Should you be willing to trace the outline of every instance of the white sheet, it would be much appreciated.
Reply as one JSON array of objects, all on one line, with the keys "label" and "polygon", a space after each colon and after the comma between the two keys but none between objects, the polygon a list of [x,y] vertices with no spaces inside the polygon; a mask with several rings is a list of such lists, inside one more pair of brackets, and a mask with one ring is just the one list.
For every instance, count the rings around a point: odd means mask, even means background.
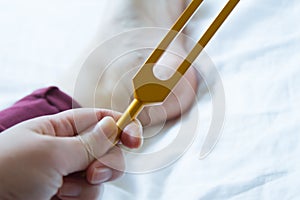
[{"label": "white sheet", "polygon": [[[300,36],[299,16],[300,2],[295,0],[286,1],[282,0],[273,1],[245,0],[240,2],[238,7],[206,49],[208,54],[221,74],[226,94],[226,119],[221,137],[215,148],[207,158],[199,161],[199,155],[211,118],[211,100],[209,96],[199,99],[198,103],[184,119],[182,124],[178,123],[157,138],[153,144],[146,143],[143,151],[147,152],[156,151],[166,145],[181,125],[187,124],[195,118],[194,112],[200,111],[197,118],[200,122],[197,137],[186,153],[175,163],[163,169],[145,174],[127,174],[119,180],[105,185],[104,199],[142,199],[146,200],[159,199],[210,199],[300,199],[299,185],[300,123],[299,111],[300,99],[300,70],[299,66]],[[0,63],[1,69],[0,78],[1,108],[4,108],[33,89],[53,83],[53,80],[79,56],[81,50],[89,41],[96,29],[101,3],[96,1],[34,1],[0,0]],[[206,1],[206,9],[210,9],[198,21],[206,25],[213,15],[215,2]],[[193,38],[197,38],[203,27],[194,22]],[[223,0],[216,2],[220,8],[223,4]]]}]

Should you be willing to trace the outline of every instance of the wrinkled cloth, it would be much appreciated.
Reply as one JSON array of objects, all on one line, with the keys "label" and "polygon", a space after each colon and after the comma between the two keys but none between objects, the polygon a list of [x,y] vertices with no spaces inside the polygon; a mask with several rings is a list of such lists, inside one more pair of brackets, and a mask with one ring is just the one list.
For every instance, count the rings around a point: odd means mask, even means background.
[{"label": "wrinkled cloth", "polygon": [[[300,66],[300,27],[297,23],[299,19],[300,1],[293,0],[289,1],[281,0],[275,1],[242,0],[231,15],[205,49],[221,75],[226,97],[226,116],[221,137],[210,155],[204,159],[198,159],[208,127],[211,123],[211,117],[209,108],[213,106],[210,98],[198,98],[199,109],[198,116],[193,113],[198,108],[193,106],[191,114],[184,116],[184,121],[179,121],[171,128],[161,132],[153,138],[145,141],[142,153],[159,151],[170,144],[178,130],[195,119],[199,119],[197,134],[197,138],[180,159],[168,166],[151,173],[135,174],[128,173],[120,180],[106,186],[103,199],[108,199],[179,200],[183,199],[192,200],[245,200],[262,199],[266,200],[293,199],[300,199],[299,181],[300,169],[300,122]],[[200,7],[198,22],[194,21],[192,37],[196,40],[200,37],[202,30],[208,26],[219,9],[213,10],[215,5],[222,7],[228,0],[213,2],[205,2],[206,7]],[[157,157],[150,162],[159,162],[172,156],[171,152],[168,157]],[[205,68],[205,60],[199,59],[201,69]],[[183,130],[188,134],[193,130],[187,128]],[[132,162],[136,165],[140,164],[135,158]],[[177,152],[175,147],[172,152]]]},{"label": "wrinkled cloth", "polygon": [[77,108],[81,106],[77,103],[69,96],[60,90],[56,87],[49,87],[34,91],[33,93],[21,99],[14,104],[10,107],[0,112],[0,132],[13,126],[14,125],[24,121],[30,119],[41,116],[54,114],[73,108]]}]

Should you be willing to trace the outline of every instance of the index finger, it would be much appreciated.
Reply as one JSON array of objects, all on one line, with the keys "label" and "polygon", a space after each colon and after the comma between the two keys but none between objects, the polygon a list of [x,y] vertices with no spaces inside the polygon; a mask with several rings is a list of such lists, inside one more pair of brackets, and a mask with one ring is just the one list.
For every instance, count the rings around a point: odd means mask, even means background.
[{"label": "index finger", "polygon": [[27,126],[35,131],[35,132],[46,135],[59,136],[57,137],[75,136],[92,126],[96,124],[102,119],[107,116],[111,117],[115,120],[119,118],[121,114],[117,112],[110,110],[102,109],[82,108],[74,109],[62,112],[57,114],[36,118],[27,122]]},{"label": "index finger", "polygon": [[[76,109],[74,110],[73,111],[73,123],[71,119],[71,121],[75,127],[78,132],[79,133],[94,125],[105,117],[109,116],[113,118],[115,122],[117,122],[121,116],[121,113],[112,110],[104,109]],[[142,132],[143,132],[141,123],[137,120],[135,120],[125,127],[119,139],[126,147],[131,148],[137,148],[141,146],[142,144]]]},{"label": "index finger", "polygon": [[[36,132],[44,135],[48,135],[60,137],[70,137],[75,136],[81,133],[87,129],[95,125],[105,117],[110,116],[116,121],[121,117],[121,113],[114,111],[106,109],[80,108],[66,111],[53,115],[37,118],[28,122],[28,126]],[[126,146],[130,148],[138,148],[142,143],[142,127],[139,121],[132,121],[124,130],[121,135],[120,139],[122,143]]]}]

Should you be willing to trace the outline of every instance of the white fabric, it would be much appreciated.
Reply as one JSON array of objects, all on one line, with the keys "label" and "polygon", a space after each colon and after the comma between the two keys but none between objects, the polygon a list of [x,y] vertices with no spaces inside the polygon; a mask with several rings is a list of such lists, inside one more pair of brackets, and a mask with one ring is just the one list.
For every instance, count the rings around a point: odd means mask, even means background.
[{"label": "white fabric", "polygon": [[[210,43],[206,50],[211,59],[221,74],[226,94],[226,118],[222,135],[214,150],[206,159],[199,160],[200,149],[211,119],[210,98],[200,98],[198,103],[184,119],[183,124],[195,118],[193,114],[199,107],[199,124],[197,137],[186,153],[175,163],[163,169],[145,174],[127,174],[117,181],[105,185],[104,199],[141,199],[145,200],[186,199],[300,199],[300,170],[299,166],[300,142],[300,116],[299,112],[300,102],[300,56],[300,31],[299,20],[300,0],[271,0],[242,0],[235,11]],[[0,106],[4,108],[33,89],[48,85],[79,56],[81,50],[89,41],[96,29],[101,3],[97,1],[34,1],[0,0],[0,64],[1,68],[0,79]],[[216,10],[224,5],[225,0],[213,2],[207,0],[204,6],[207,10],[197,22],[193,22],[193,38],[197,38]],[[178,123],[160,136],[153,145],[146,142],[144,151],[153,151],[164,146],[173,133],[182,124]]]}]

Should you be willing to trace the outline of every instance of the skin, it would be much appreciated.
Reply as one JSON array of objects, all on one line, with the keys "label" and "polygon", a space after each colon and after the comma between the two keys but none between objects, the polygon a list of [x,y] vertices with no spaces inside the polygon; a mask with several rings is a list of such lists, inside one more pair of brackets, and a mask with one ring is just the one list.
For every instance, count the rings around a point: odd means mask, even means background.
[{"label": "skin", "polygon": [[[114,170],[114,168],[120,169],[125,168],[122,152],[111,144],[116,134],[117,128],[115,122],[121,114],[103,109],[96,111],[96,120],[94,110],[81,109],[76,111],[68,111],[56,115],[43,117],[28,121],[15,126],[2,133],[0,137],[0,199],[61,199],[65,200],[72,199],[97,199],[101,194],[101,183],[113,180],[122,175],[122,171]],[[99,52],[103,56],[91,61],[97,69],[90,68],[84,72],[80,72],[82,63],[86,58],[89,52],[98,44],[115,35],[125,31],[143,27],[153,27],[170,28],[184,8],[184,1],[178,0],[175,7],[174,0],[160,0],[159,4],[152,1],[130,0],[118,0],[114,1],[107,1],[107,8],[103,14],[101,23],[105,28],[101,28],[84,52],[78,62],[61,80],[57,85],[72,97],[79,73],[84,77],[81,87],[76,89],[80,95],[74,98],[84,107],[110,108],[110,102],[120,100],[124,101],[124,97],[130,97],[132,93],[127,89],[131,87],[131,76],[124,81],[124,87],[117,90],[117,95],[113,95],[114,83],[118,82],[122,76],[124,71],[128,72],[134,67],[141,64],[148,56],[150,52],[143,52],[126,58],[122,64],[115,63],[104,75],[108,81],[96,83],[92,82],[100,77],[94,72],[105,67],[104,62],[110,51]],[[176,87],[173,92],[162,105],[148,107],[144,109],[139,118],[144,126],[155,124],[178,117],[192,105],[198,84],[196,71],[192,68],[187,71],[184,77]],[[122,39],[129,43],[120,43],[111,49],[117,48],[121,51],[130,51],[141,44],[155,46],[161,38],[143,33]],[[135,121],[126,127],[121,137],[121,143],[130,148],[138,148],[142,142],[141,138],[142,130],[139,121]],[[170,56],[162,60],[158,73],[159,77],[169,77],[182,61],[179,57]],[[184,40],[180,39],[174,44],[177,55],[187,55],[184,46]],[[85,97],[90,96],[85,92],[96,89],[92,100]],[[111,160],[116,161],[109,166],[105,165],[99,160]],[[124,106],[119,106],[117,110],[124,111]],[[75,123],[74,115],[81,123]],[[92,149],[93,155],[90,155],[89,149]],[[160,17],[163,12],[165,17]],[[78,134],[82,136],[80,141]],[[86,173],[82,177],[82,171]]]},{"label": "skin", "polygon": [[[177,0],[176,3],[172,0],[154,0],[158,2],[143,0],[118,0],[114,1],[104,1],[103,7],[99,30],[96,34],[96,37],[91,40],[90,44],[82,54],[83,55],[72,68],[65,75],[58,84],[62,89],[72,96],[84,107],[95,107],[111,109],[124,112],[129,103],[132,98],[132,84],[131,80],[134,74],[124,77],[125,74],[142,65],[152,51],[140,51],[123,57],[111,64],[107,71],[107,63],[113,61],[108,59],[117,52],[129,52],[142,46],[148,46],[155,47],[165,34],[154,31],[146,31],[136,32],[132,34],[125,34],[120,40],[116,39],[110,46],[97,49],[97,56],[89,57],[92,51],[106,40],[114,36],[124,32],[140,28],[151,27],[169,29],[185,8],[185,1],[181,0]],[[192,66],[186,73],[183,78],[174,89],[172,93],[165,101],[162,105],[146,107],[138,117],[144,126],[149,126],[176,118],[189,109],[195,100],[195,92],[198,87],[198,81],[195,69]],[[166,77],[170,76],[182,61],[181,57],[169,55],[161,60],[158,66],[157,75],[160,77]],[[171,51],[182,57],[187,54],[185,47],[185,39],[179,38],[173,45]],[[121,81],[121,86],[116,87],[119,81]],[[88,57],[88,64],[83,65]],[[113,101],[115,106],[111,107]],[[100,74],[103,75],[100,80]]]},{"label": "skin", "polygon": [[[53,115],[38,118],[21,123],[1,133],[0,138],[0,199],[12,199],[16,200],[20,199],[24,200],[47,199],[77,200],[82,199],[97,199],[101,194],[101,183],[114,180],[122,175],[122,171],[113,168],[124,169],[125,167],[123,156],[119,148],[112,145],[117,135],[117,127],[115,121],[120,117],[120,113],[102,109],[95,110],[91,109],[76,109]],[[130,148],[138,148],[142,143],[141,137],[142,131],[139,121],[134,121],[125,128],[121,136],[121,142],[126,146]],[[100,160],[113,160],[114,162],[109,166],[104,165]],[[88,150],[93,151],[92,155]]]}]

